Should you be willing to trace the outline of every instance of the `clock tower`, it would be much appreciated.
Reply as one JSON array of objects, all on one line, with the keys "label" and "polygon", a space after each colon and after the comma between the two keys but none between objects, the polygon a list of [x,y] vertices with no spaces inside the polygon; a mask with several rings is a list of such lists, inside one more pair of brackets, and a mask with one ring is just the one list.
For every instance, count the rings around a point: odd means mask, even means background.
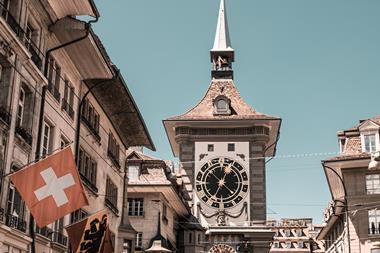
[{"label": "clock tower", "polygon": [[179,158],[183,181],[187,194],[187,201],[194,215],[207,230],[207,239],[206,252],[269,252],[270,244],[274,235],[266,225],[266,175],[265,170],[266,158],[275,156],[281,121],[281,119],[258,112],[244,101],[240,95],[234,83],[232,65],[235,59],[235,52],[231,45],[228,26],[225,2],[221,0],[214,45],[210,52],[212,67],[211,75],[212,79],[207,91],[202,100],[194,107],[184,114],[169,118],[163,121],[174,155]]}]

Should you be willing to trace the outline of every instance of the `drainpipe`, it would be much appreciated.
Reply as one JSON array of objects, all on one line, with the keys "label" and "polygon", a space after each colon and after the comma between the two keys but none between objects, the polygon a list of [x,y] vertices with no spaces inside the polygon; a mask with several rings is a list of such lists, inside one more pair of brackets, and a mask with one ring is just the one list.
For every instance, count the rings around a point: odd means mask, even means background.
[{"label": "drainpipe", "polygon": [[[63,48],[78,42],[87,38],[90,32],[91,23],[97,22],[99,18],[98,14],[95,19],[90,21],[85,24],[86,34],[81,37],[71,41],[47,50],[45,57],[44,70],[44,75],[46,78],[49,64],[49,58],[52,52]],[[41,143],[44,118],[44,114],[46,95],[47,87],[46,85],[42,87],[41,102],[38,126],[37,143],[35,156],[38,161],[40,158]],[[30,213],[29,227],[30,235],[32,239],[31,246],[31,253],[36,253],[35,244],[34,218]]]}]

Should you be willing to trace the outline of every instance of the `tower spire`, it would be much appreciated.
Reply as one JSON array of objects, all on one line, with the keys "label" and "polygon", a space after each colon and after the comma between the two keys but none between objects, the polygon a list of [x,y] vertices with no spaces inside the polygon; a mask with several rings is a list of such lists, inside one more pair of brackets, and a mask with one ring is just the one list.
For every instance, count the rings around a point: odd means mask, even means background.
[{"label": "tower spire", "polygon": [[231,46],[227,17],[227,15],[225,5],[225,0],[221,0],[220,5],[218,20],[214,44],[212,51],[220,51],[233,50]]},{"label": "tower spire", "polygon": [[212,78],[217,79],[233,79],[232,62],[234,62],[234,50],[231,46],[227,17],[227,14],[225,6],[225,0],[221,0],[219,12],[215,38],[213,47],[210,52],[211,53],[212,71]]}]

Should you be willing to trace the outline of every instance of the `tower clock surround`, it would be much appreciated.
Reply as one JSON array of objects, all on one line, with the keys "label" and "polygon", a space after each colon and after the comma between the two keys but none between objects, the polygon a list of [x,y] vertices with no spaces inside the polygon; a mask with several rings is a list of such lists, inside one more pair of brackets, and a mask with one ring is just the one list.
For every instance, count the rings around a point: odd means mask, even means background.
[{"label": "tower clock surround", "polygon": [[249,219],[249,210],[241,211],[247,207],[245,203],[249,202],[250,175],[249,168],[249,151],[249,142],[223,141],[195,141],[195,157],[199,159],[194,165],[194,212],[203,225],[217,225],[219,216],[216,214],[224,210],[229,212],[224,212],[225,216],[226,225],[247,223]]}]

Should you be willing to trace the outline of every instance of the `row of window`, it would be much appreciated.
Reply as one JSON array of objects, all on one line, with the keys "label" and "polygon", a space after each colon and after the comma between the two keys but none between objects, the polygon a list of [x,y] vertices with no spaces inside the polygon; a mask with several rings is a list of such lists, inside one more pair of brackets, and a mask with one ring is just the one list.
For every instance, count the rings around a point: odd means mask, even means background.
[{"label": "row of window", "polygon": [[[305,235],[302,229],[296,229],[294,230],[294,234],[293,234],[291,229],[284,229],[283,232],[284,236],[287,237],[292,237],[294,236],[301,237]],[[283,236],[281,232],[279,231],[281,230],[276,230],[275,233],[275,237],[281,237]]]},{"label": "row of window", "polygon": [[108,151],[108,155],[111,159],[114,165],[120,168],[120,162],[119,164],[120,156],[120,147],[112,133],[109,133]]},{"label": "row of window", "polygon": [[[235,150],[235,144],[233,143],[228,143],[227,147],[227,151],[230,152],[234,152]],[[207,147],[208,152],[214,152],[214,144],[208,144]]]},{"label": "row of window", "polygon": [[82,178],[89,187],[96,192],[98,191],[97,186],[96,188],[97,170],[97,164],[96,160],[89,155],[83,148],[80,148],[79,154],[78,165],[78,169]]},{"label": "row of window", "polygon": [[[70,117],[72,119],[74,119],[74,112],[73,108],[74,104],[74,98],[75,94],[74,89],[70,82],[67,78],[63,79],[62,76],[62,72],[61,68],[54,58],[50,58],[49,60],[47,77],[48,81],[47,89],[51,93],[58,103],[62,102],[61,106],[62,110],[66,112]],[[63,83],[64,87],[63,97],[61,99],[61,92],[60,94],[61,87],[61,83]]]},{"label": "row of window", "polygon": [[105,200],[107,205],[117,213],[118,211],[117,207],[118,193],[118,189],[114,182],[108,177],[107,176],[106,185],[106,193]]},{"label": "row of window", "polygon": [[308,248],[309,243],[308,242],[300,241],[297,242],[287,241],[282,245],[279,241],[274,241],[273,244],[273,248],[286,248],[290,249],[291,248],[295,248],[294,244],[298,246],[296,247],[301,249],[304,248]]},{"label": "row of window", "polygon": [[95,110],[94,106],[90,103],[88,99],[85,99],[83,103],[82,110],[82,120],[86,125],[88,128],[92,133],[97,140],[100,141],[99,129],[100,123],[100,118],[99,113]]}]

